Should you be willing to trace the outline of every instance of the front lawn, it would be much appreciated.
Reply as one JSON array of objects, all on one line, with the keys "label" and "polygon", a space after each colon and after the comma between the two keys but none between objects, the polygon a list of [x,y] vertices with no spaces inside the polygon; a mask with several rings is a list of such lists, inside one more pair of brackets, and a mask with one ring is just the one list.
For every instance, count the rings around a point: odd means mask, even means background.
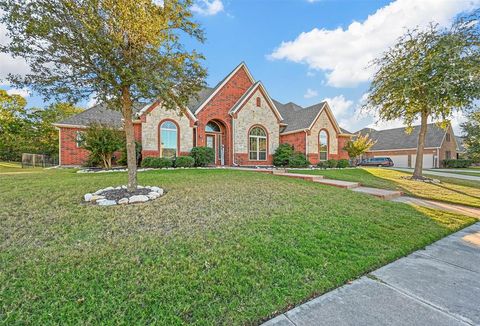
[{"label": "front lawn", "polygon": [[475,181],[457,179],[434,176],[430,177],[441,180],[440,184],[427,183],[410,180],[403,178],[412,174],[410,173],[381,168],[357,168],[355,169],[314,170],[292,170],[289,172],[323,175],[327,178],[350,181],[359,182],[364,186],[396,190],[400,190],[409,195],[421,198],[436,200],[458,204],[480,207],[480,183]]},{"label": "front lawn", "polygon": [[125,173],[92,174],[77,174],[72,170],[51,170],[26,174],[0,174],[0,266],[0,323],[5,325],[88,324],[156,324],[165,325],[188,324],[256,324],[314,296],[328,291],[474,222],[472,218],[381,200],[357,193],[300,180],[248,172],[225,170],[145,171],[139,175],[141,184],[162,186],[169,192],[160,199],[147,204],[122,207],[103,207],[80,205],[83,194],[107,186],[124,184],[126,177]]}]

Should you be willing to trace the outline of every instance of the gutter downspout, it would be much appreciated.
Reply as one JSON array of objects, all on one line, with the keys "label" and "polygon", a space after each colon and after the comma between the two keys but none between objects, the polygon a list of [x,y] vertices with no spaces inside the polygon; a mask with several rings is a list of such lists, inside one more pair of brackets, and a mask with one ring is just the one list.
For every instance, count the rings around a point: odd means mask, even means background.
[{"label": "gutter downspout", "polygon": [[235,120],[233,116],[232,117],[232,165],[234,166],[238,166],[238,165],[235,160]]},{"label": "gutter downspout", "polygon": [[304,130],[305,134],[305,155],[308,161],[308,131],[306,130]]}]

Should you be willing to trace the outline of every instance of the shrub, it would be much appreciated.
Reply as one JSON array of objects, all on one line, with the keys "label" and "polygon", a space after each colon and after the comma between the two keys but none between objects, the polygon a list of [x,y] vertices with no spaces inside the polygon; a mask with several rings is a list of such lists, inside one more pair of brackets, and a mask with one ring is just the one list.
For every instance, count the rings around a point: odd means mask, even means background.
[{"label": "shrub", "polygon": [[332,168],[336,168],[338,163],[338,161],[334,159],[330,159],[326,161],[327,165],[327,167]]},{"label": "shrub", "polygon": [[349,160],[345,159],[340,159],[339,161],[338,159],[337,166],[339,168],[344,168],[349,167],[350,163],[349,164]]},{"label": "shrub", "polygon": [[189,156],[179,156],[181,157],[177,157],[174,163],[174,166],[177,167],[192,167],[195,165],[195,161],[193,157]]},{"label": "shrub", "polygon": [[89,153],[89,154],[86,161],[81,165],[84,167],[100,167],[102,166],[102,162],[101,158],[96,155]]},{"label": "shrub", "polygon": [[473,162],[472,160],[464,159],[447,159],[442,161],[444,167],[447,168],[466,168],[470,167]]},{"label": "shrub", "polygon": [[[137,166],[141,166],[140,165],[142,161],[142,144],[139,142],[135,142],[136,156],[137,161]],[[123,146],[123,147],[120,152],[120,157],[117,161],[118,164],[121,165],[127,165],[127,161],[126,146]]]},{"label": "shrub", "polygon": [[317,163],[317,167],[320,168],[325,169],[329,166],[328,165],[326,161],[320,161]]},{"label": "shrub", "polygon": [[300,168],[307,167],[311,164],[310,163],[306,158],[305,155],[299,152],[295,152],[289,159],[289,161],[287,166],[293,168]]},{"label": "shrub", "polygon": [[194,165],[198,167],[203,167],[208,165],[214,163],[215,157],[215,153],[213,149],[208,147],[193,147],[191,151],[190,155],[194,160]]},{"label": "shrub", "polygon": [[89,151],[93,162],[98,159],[104,167],[108,169],[112,167],[112,163],[113,153],[121,149],[124,145],[124,133],[114,128],[105,125],[97,124],[91,124],[81,136],[81,147]]},{"label": "shrub", "polygon": [[142,167],[151,168],[165,168],[172,167],[173,165],[173,160],[169,158],[162,158],[148,157],[143,159],[142,163]]},{"label": "shrub", "polygon": [[294,154],[294,150],[293,146],[287,143],[283,143],[285,144],[280,144],[273,155],[273,164],[276,166],[284,167],[289,165],[290,160]]}]

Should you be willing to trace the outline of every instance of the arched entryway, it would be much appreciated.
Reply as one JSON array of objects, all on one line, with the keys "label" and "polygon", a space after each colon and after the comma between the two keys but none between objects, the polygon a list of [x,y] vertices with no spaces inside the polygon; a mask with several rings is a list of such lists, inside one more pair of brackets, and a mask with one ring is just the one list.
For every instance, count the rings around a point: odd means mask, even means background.
[{"label": "arched entryway", "polygon": [[210,120],[205,126],[205,146],[212,148],[215,152],[215,160],[211,163],[220,166],[226,165],[227,156],[226,146],[227,141],[226,136],[226,129],[222,122],[217,120]]}]

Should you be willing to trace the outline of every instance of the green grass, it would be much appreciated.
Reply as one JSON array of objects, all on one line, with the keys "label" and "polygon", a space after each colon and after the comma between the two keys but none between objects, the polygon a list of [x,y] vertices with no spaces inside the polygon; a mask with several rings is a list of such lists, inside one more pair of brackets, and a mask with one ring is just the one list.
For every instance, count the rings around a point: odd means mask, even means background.
[{"label": "green grass", "polygon": [[451,203],[460,204],[476,207],[480,207],[480,183],[475,181],[466,180],[433,176],[432,177],[441,181],[440,184],[427,183],[410,180],[404,178],[412,175],[408,173],[389,169],[377,168],[358,168],[354,169],[316,170],[293,170],[289,172],[303,173],[323,175],[327,178],[358,182],[365,186],[402,191],[411,196],[422,198],[442,201]]},{"label": "green grass", "polygon": [[163,186],[168,192],[163,198],[146,204],[123,207],[94,207],[80,204],[83,194],[107,186],[124,184],[125,173],[97,174],[76,174],[74,170],[50,170],[25,174],[3,174],[0,166],[0,323],[5,325],[20,324],[46,325],[111,324],[156,324],[167,325],[256,324],[312,297],[339,286],[474,222],[472,218],[378,200],[372,197],[310,182],[255,173],[225,170],[192,170],[143,172],[139,174],[140,184]]}]

